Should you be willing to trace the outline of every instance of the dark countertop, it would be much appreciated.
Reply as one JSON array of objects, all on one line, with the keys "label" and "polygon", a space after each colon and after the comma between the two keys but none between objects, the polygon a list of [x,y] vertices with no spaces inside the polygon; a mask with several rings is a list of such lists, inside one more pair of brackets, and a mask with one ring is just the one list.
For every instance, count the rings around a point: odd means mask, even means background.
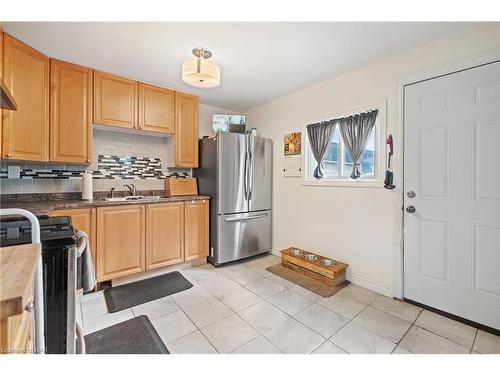
[{"label": "dark countertop", "polygon": [[104,198],[97,198],[92,202],[75,199],[74,196],[66,197],[61,193],[59,199],[39,199],[35,200],[23,199],[9,199],[5,200],[4,197],[1,197],[1,208],[17,208],[24,209],[31,212],[36,215],[49,215],[53,211],[59,209],[92,208],[107,206],[147,204],[174,202],[195,200],[210,199],[210,197],[202,195],[194,196],[162,197],[158,198],[144,199],[137,201],[121,201],[107,202],[102,199]]}]

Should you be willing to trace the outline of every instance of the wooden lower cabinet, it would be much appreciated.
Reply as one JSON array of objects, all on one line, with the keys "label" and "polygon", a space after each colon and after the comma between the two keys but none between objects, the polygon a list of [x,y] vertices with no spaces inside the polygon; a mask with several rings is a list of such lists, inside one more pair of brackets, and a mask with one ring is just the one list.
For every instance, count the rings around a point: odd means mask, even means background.
[{"label": "wooden lower cabinet", "polygon": [[173,202],[175,203],[155,204],[151,204],[146,206],[146,270],[153,269],[178,263],[183,262],[184,258],[184,206],[183,202]]},{"label": "wooden lower cabinet", "polygon": [[4,319],[0,320],[0,354],[31,354],[33,351],[33,339],[34,341],[33,332],[34,317],[32,311],[24,311],[23,313]]},{"label": "wooden lower cabinet", "polygon": [[97,242],[96,251],[96,265],[97,281],[99,282],[167,266],[209,256],[209,200],[193,200],[185,202],[154,203],[146,205],[128,205],[97,208],[96,231]]},{"label": "wooden lower cabinet", "polygon": [[[31,354],[33,351],[34,316],[33,311],[33,275],[30,276],[30,281],[26,284],[30,286],[24,293],[26,297],[22,297],[26,304],[22,309],[22,312],[15,315],[9,316],[0,320],[0,354]],[[23,281],[22,276],[18,275],[19,281]],[[22,268],[21,272],[25,270]]]},{"label": "wooden lower cabinet", "polygon": [[111,280],[116,278],[141,272],[145,270],[145,205],[123,205],[125,206],[97,207],[97,281]]},{"label": "wooden lower cabinet", "polygon": [[184,260],[187,261],[209,256],[209,204],[208,200],[193,200],[184,202],[184,228],[185,236],[184,255]]},{"label": "wooden lower cabinet", "polygon": [[94,263],[94,267],[96,267],[96,208],[77,208],[75,209],[64,209],[56,210],[51,213],[51,216],[57,217],[64,216],[70,216],[72,221],[73,227],[78,230],[84,231],[88,236],[92,259]]}]

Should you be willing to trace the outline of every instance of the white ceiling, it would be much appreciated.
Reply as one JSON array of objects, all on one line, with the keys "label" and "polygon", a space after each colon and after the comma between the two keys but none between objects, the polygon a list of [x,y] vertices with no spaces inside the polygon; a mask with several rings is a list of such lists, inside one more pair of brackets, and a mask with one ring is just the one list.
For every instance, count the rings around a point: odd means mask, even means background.
[{"label": "white ceiling", "polygon": [[[5,31],[50,56],[124,76],[199,95],[202,103],[233,110],[244,110],[368,64],[473,25],[469,23],[342,23],[338,22],[322,23],[122,23],[5,22],[3,26]],[[200,46],[212,50],[213,60],[221,66],[221,84],[218,88],[205,90],[196,89],[183,83],[181,79],[181,61],[191,57],[191,49]]]}]

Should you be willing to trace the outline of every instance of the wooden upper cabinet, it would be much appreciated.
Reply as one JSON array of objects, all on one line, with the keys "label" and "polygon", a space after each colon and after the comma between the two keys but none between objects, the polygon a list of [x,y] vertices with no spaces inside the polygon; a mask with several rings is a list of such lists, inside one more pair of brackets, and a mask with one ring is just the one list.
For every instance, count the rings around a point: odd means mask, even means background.
[{"label": "wooden upper cabinet", "polygon": [[92,151],[92,70],[84,67],[57,60],[51,60],[50,67],[50,82],[51,86],[50,95],[50,161],[55,162],[86,164],[91,163]]},{"label": "wooden upper cabinet", "polygon": [[184,259],[184,206],[183,202],[173,202],[175,203],[155,204],[148,205],[146,209],[146,270],[162,267],[182,262]]},{"label": "wooden upper cabinet", "polygon": [[175,125],[174,148],[174,167],[198,167],[198,97],[192,95],[176,92],[175,95]]},{"label": "wooden upper cabinet", "polygon": [[174,133],[175,111],[175,91],[158,87],[142,83],[138,83],[139,99],[139,128],[143,130],[172,134]]},{"label": "wooden upper cabinet", "polygon": [[137,273],[145,270],[145,210],[143,205],[123,205],[125,206],[97,207],[97,281],[111,280],[120,277]]},{"label": "wooden upper cabinet", "polygon": [[209,255],[209,204],[208,200],[196,200],[185,202],[184,220],[185,226],[184,232],[185,234],[185,261],[206,257]]},{"label": "wooden upper cabinet", "polygon": [[96,124],[105,125],[128,128],[138,128],[137,114],[138,112],[138,83],[135,81],[97,71],[94,71],[94,103],[93,122]]},{"label": "wooden upper cabinet", "polygon": [[4,33],[3,60],[3,81],[17,102],[18,111],[2,111],[3,118],[2,157],[10,159],[38,161],[49,161],[49,58],[23,43]]}]

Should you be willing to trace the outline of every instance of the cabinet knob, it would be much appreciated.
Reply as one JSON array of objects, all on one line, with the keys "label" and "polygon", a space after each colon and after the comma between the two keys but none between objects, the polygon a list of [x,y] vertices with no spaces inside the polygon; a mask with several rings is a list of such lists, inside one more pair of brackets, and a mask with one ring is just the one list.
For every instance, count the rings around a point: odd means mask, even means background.
[{"label": "cabinet knob", "polygon": [[9,153],[7,154],[6,155],[7,158],[11,158],[13,156]]},{"label": "cabinet knob", "polygon": [[89,159],[87,159],[87,163],[90,163],[92,161]]},{"label": "cabinet knob", "polygon": [[28,312],[32,312],[34,309],[34,303],[33,301],[29,301],[25,307],[25,310]]}]

